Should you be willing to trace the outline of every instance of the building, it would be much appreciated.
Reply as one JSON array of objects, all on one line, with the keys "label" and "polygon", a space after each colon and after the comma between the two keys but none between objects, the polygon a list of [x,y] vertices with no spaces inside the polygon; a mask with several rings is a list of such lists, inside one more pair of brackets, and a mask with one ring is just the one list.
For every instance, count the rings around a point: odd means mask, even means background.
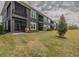
[{"label": "building", "polygon": [[3,22],[3,25],[4,31],[11,32],[23,32],[28,31],[26,32],[31,31],[46,31],[54,28],[52,25],[55,23],[48,17],[42,13],[36,10],[32,7],[27,4],[20,1],[7,1],[7,3],[6,1],[2,10],[2,14],[1,12],[2,16],[3,21],[2,19]]}]

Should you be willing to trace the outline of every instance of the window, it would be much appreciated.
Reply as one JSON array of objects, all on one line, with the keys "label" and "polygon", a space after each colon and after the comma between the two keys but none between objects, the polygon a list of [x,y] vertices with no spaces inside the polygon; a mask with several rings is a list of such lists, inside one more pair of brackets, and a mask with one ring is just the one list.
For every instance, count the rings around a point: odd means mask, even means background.
[{"label": "window", "polygon": [[50,23],[50,19],[48,19],[48,23]]},{"label": "window", "polygon": [[48,18],[46,17],[44,17],[44,22],[48,22]]},{"label": "window", "polygon": [[16,2],[15,3],[15,13],[21,16],[22,16],[26,17],[27,15],[26,11],[27,13],[26,8],[27,7],[25,7],[22,5]]},{"label": "window", "polygon": [[43,15],[38,14],[38,19],[41,23],[42,22],[44,21],[43,16]]},{"label": "window", "polygon": [[49,29],[50,29],[50,25],[48,25],[44,24],[44,29],[45,31]]},{"label": "window", "polygon": [[30,25],[31,30],[36,30],[36,23],[35,22],[31,22]]},{"label": "window", "polygon": [[15,19],[15,31],[22,32],[24,32],[26,27],[26,20],[24,19],[16,18],[12,18]]},{"label": "window", "polygon": [[31,9],[31,17],[35,19],[37,19],[37,15],[36,11],[35,11]]},{"label": "window", "polygon": [[48,25],[48,29],[50,29],[50,25]]},{"label": "window", "polygon": [[46,32],[47,28],[47,25],[44,24],[44,29]]}]

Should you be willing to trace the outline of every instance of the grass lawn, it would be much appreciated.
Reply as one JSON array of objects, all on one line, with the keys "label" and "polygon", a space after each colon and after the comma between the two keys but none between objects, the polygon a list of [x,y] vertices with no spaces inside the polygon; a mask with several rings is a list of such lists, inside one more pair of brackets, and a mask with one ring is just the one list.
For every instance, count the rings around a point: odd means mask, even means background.
[{"label": "grass lawn", "polygon": [[64,39],[56,37],[57,33],[56,31],[39,32],[29,33],[18,34],[16,33],[9,33],[2,35],[0,35],[0,56],[79,56],[79,30],[70,30],[72,31],[68,31],[65,36],[67,38],[65,39]]}]

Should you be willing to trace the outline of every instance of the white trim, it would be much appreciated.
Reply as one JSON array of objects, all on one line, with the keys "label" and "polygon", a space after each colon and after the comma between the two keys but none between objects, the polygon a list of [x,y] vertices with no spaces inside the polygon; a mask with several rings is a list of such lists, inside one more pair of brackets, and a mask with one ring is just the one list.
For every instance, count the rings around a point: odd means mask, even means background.
[{"label": "white trim", "polygon": [[[30,22],[30,26],[30,30],[36,30],[36,23],[34,22]],[[31,27],[32,25],[34,28]]]}]

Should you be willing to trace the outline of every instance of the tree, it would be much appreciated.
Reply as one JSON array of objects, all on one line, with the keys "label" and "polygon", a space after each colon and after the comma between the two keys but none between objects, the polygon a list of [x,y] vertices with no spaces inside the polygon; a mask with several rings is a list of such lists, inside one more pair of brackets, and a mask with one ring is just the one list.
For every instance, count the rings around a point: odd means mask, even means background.
[{"label": "tree", "polygon": [[63,15],[59,17],[61,18],[60,19],[59,22],[57,26],[57,30],[59,35],[59,37],[64,37],[64,35],[67,31],[67,24],[65,20],[64,15]]},{"label": "tree", "polygon": [[72,30],[79,29],[79,27],[76,25],[72,25],[67,27],[69,28],[67,29]]}]

